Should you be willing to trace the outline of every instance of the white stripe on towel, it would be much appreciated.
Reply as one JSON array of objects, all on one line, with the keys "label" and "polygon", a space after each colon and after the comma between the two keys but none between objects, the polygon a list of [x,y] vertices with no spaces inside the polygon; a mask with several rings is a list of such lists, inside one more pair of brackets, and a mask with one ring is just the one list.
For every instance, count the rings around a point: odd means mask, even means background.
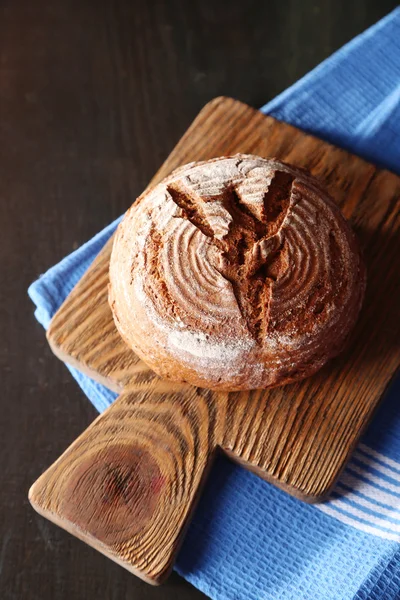
[{"label": "white stripe on towel", "polygon": [[379,530],[372,526],[361,522],[351,517],[336,510],[328,504],[319,505],[319,509],[323,512],[329,515],[334,517],[340,521],[366,533],[372,534],[379,537],[390,540],[395,541],[400,541],[400,535],[398,534]]},{"label": "white stripe on towel", "polygon": [[400,463],[378,452],[364,444],[360,444],[339,480],[327,502],[317,505],[320,510],[346,524],[368,533],[390,540],[400,541]]}]

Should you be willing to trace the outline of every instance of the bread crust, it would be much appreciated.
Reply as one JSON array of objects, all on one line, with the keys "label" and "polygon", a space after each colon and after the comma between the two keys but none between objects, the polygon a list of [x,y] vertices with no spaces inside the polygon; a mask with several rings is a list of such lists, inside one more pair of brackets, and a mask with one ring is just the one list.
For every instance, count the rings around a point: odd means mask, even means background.
[{"label": "bread crust", "polygon": [[341,351],[358,316],[365,290],[365,268],[352,230],[319,181],[305,171],[279,161],[251,155],[238,154],[183,166],[140,197],[127,212],[116,233],[111,257],[109,299],[116,326],[126,343],[161,377],[218,390],[237,390],[272,387],[308,377]]}]

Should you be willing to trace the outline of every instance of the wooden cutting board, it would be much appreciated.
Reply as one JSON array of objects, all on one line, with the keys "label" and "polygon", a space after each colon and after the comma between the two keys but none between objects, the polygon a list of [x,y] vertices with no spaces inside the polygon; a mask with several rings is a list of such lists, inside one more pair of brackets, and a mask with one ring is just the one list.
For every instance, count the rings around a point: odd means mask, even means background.
[{"label": "wooden cutting board", "polygon": [[[267,391],[218,393],[161,380],[127,348],[117,333],[107,301],[108,267],[111,246],[109,242],[56,314],[48,331],[48,341],[58,357],[122,394],[113,406],[98,418],[39,479],[30,489],[30,500],[37,511],[151,583],[158,583],[168,574],[217,448],[269,481],[306,500],[317,501],[329,492],[399,365],[399,322],[400,290],[397,263],[400,252],[399,222],[400,178],[357,157],[269,117],[237,101],[219,97],[206,105],[154,178],[154,184],[180,164],[240,152],[276,157],[306,168],[323,181],[359,235],[368,268],[368,288],[364,307],[349,349],[314,376],[302,382]],[[127,197],[127,209],[133,199]]]}]

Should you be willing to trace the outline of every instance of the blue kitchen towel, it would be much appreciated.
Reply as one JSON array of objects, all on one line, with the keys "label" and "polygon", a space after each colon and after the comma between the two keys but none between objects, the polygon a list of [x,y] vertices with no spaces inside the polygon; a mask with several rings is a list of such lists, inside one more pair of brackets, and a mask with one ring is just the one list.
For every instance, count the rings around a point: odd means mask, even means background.
[{"label": "blue kitchen towel", "polygon": [[[177,560],[176,571],[215,600],[400,600],[400,402],[400,378],[393,385],[335,488],[328,502],[320,505],[306,505],[221,457],[215,465]],[[400,174],[400,7],[340,50],[305,77],[264,107],[263,111],[355,152]],[[115,229],[117,220],[89,242],[51,269],[30,287],[29,293],[36,306],[36,318],[47,328],[49,320]],[[115,394],[74,370],[70,370],[95,407],[101,412],[116,398]]]}]

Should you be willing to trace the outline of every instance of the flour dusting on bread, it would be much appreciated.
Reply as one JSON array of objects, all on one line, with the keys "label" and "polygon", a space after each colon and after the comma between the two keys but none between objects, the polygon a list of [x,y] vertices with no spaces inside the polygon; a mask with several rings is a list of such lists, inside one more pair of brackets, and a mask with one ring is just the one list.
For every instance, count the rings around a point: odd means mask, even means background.
[{"label": "flour dusting on bread", "polygon": [[155,187],[144,193],[128,212],[119,227],[113,249],[110,268],[110,292],[116,325],[127,342],[159,375],[217,389],[245,389],[283,384],[312,374],[341,349],[358,315],[365,289],[365,272],[353,233],[339,210],[318,181],[304,171],[278,161],[250,155],[236,155],[188,165],[180,168]]}]

